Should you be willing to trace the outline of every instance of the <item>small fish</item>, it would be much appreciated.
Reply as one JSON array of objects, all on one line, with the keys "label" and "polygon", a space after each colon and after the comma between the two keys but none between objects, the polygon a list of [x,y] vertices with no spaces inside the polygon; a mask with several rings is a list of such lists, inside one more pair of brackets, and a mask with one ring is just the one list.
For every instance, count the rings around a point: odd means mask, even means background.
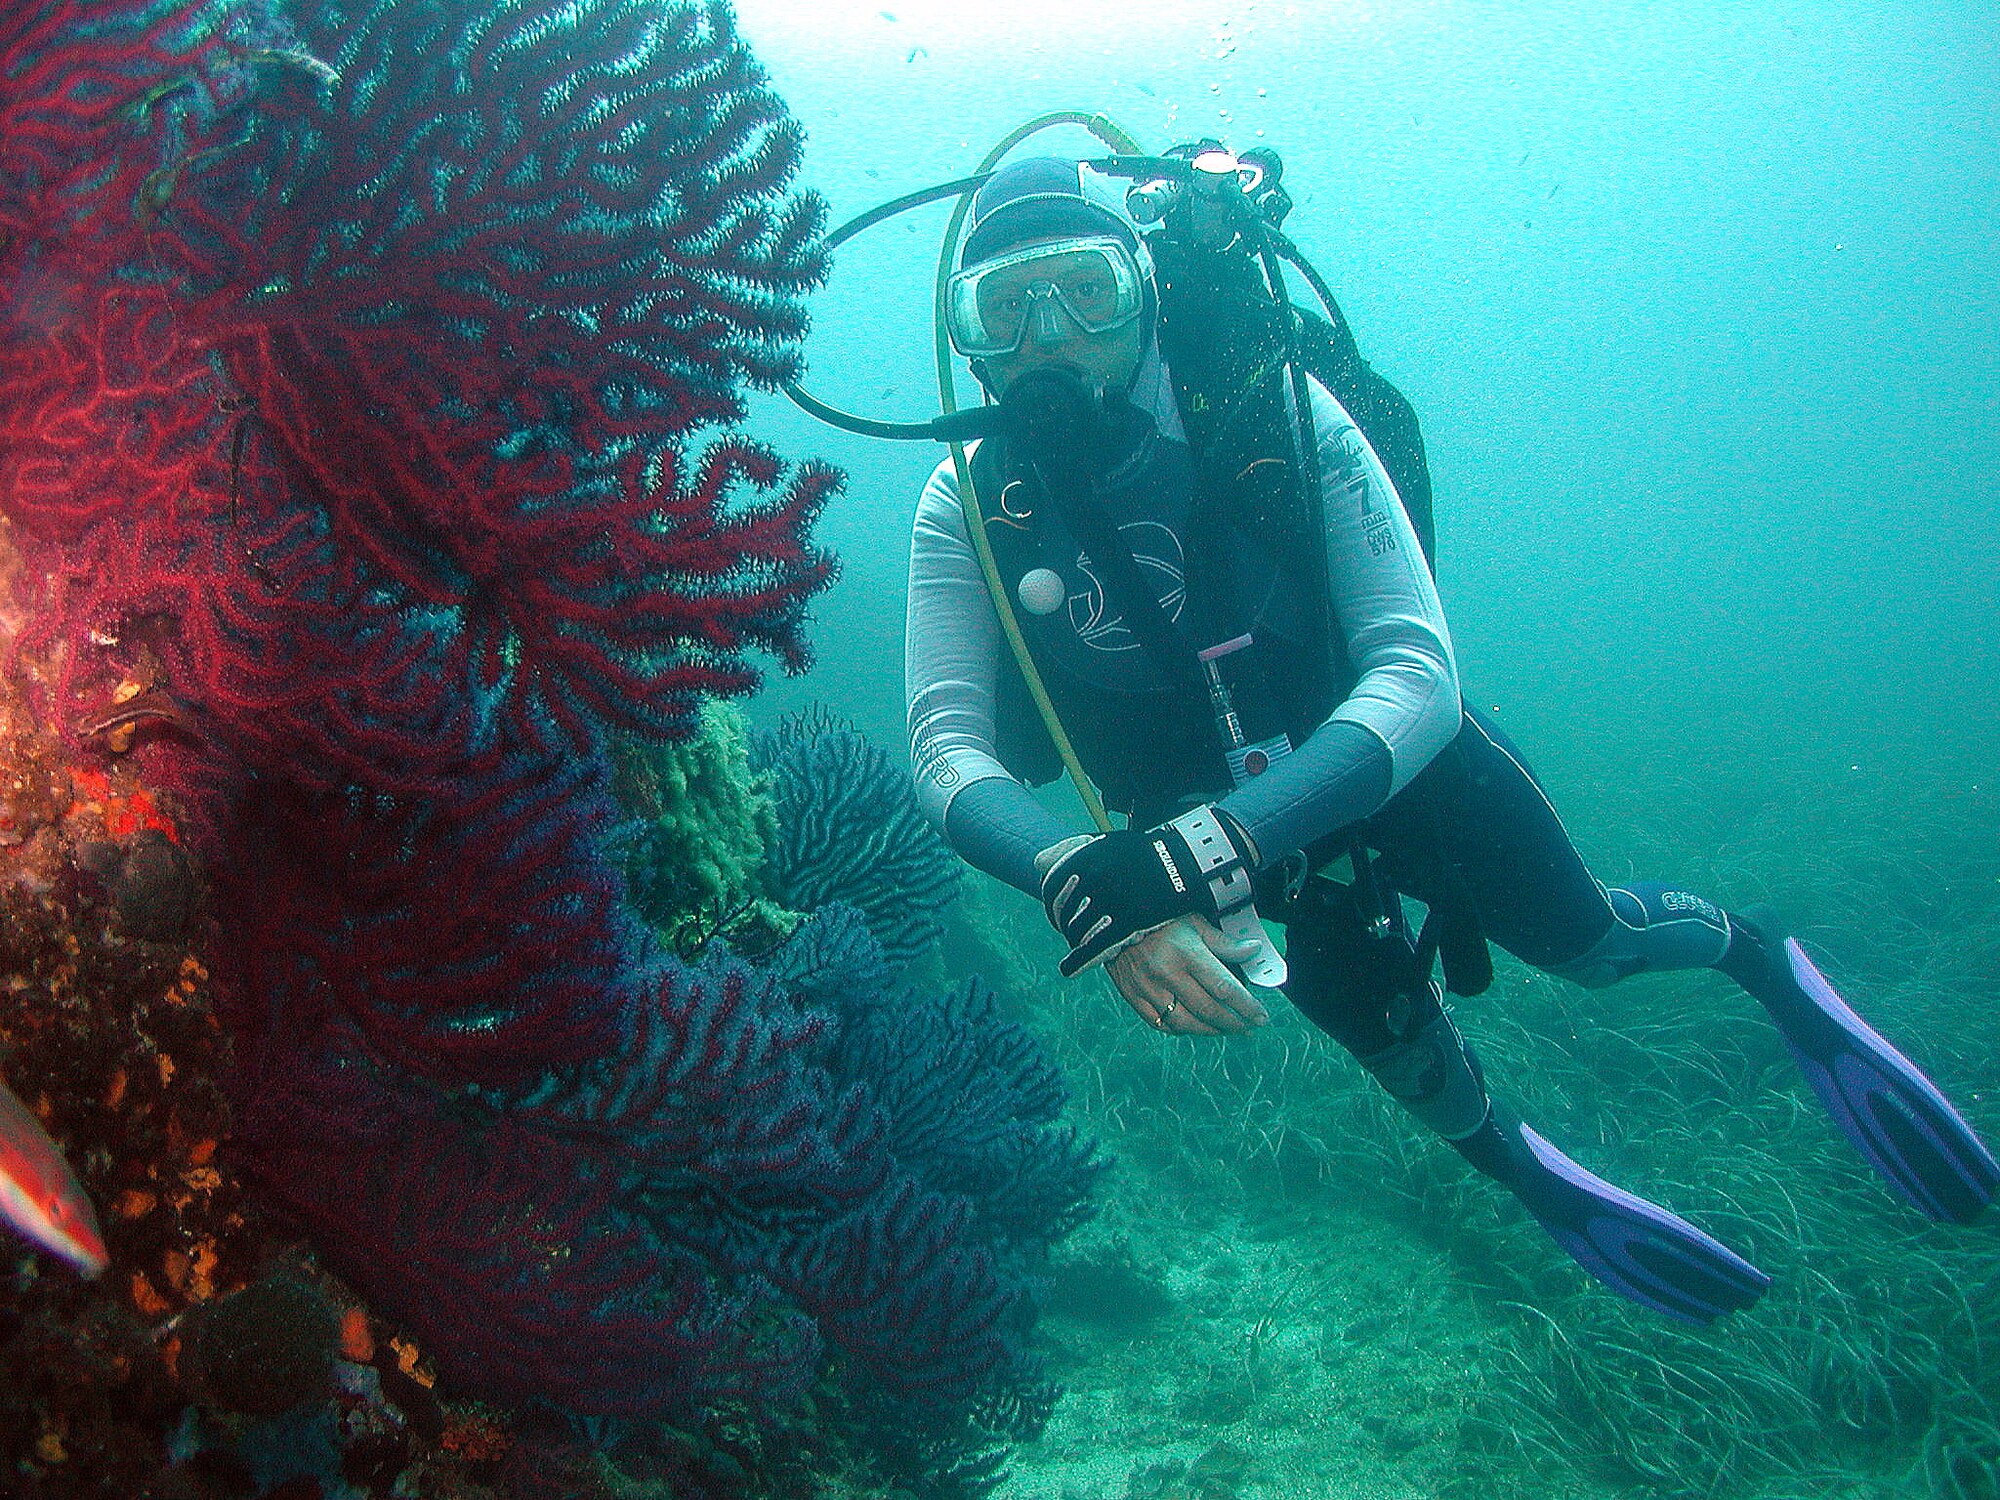
[{"label": "small fish", "polygon": [[1560,190],[1561,184],[1559,183],[1551,187],[1547,195],[1547,199],[1553,199]]},{"label": "small fish", "polygon": [[102,1234],[90,1201],[56,1145],[27,1106],[0,1081],[0,1217],[28,1239],[74,1265],[85,1276],[96,1276],[109,1265]]},{"label": "small fish", "polygon": [[111,734],[121,729],[150,721],[162,723],[188,734],[194,734],[194,727],[181,705],[164,689],[131,683],[121,685],[121,690],[129,685],[134,691],[114,693],[111,702],[79,722],[77,732],[82,739]]},{"label": "small fish", "polygon": [[142,126],[149,124],[148,117],[153,107],[161,101],[184,88],[192,87],[194,82],[192,75],[183,74],[154,85],[138,97],[124,106],[120,113]]},{"label": "small fish", "polygon": [[340,85],[341,74],[330,65],[299,47],[285,49],[259,48],[247,49],[243,54],[245,60],[254,64],[294,69],[303,72],[315,82],[323,92],[331,92]]},{"label": "small fish", "polygon": [[248,136],[197,151],[190,156],[154,170],[143,180],[135,195],[133,213],[134,221],[149,232],[163,216],[183,173],[191,169],[205,168],[212,161],[246,143]]},{"label": "small fish", "polygon": [[893,24],[898,23],[898,17],[885,9],[878,11],[878,16],[884,21]]},{"label": "small fish", "polygon": [[162,216],[171,198],[181,170],[178,162],[151,171],[142,181],[134,196],[133,220],[149,232]]},{"label": "small fish", "polygon": [[1148,98],[1158,98],[1155,90],[1143,82],[1134,81],[1131,86]]}]

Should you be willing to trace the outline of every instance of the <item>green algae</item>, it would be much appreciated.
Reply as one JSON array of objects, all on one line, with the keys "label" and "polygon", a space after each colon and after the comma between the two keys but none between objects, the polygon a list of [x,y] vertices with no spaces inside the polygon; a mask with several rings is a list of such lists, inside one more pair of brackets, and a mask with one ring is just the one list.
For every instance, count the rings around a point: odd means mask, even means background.
[{"label": "green algae", "polygon": [[630,743],[617,748],[615,790],[622,804],[641,821],[625,863],[632,904],[675,952],[689,958],[717,937],[754,956],[789,935],[800,918],[770,897],[763,872],[778,829],[768,780],[750,764],[748,731],[742,715],[733,705],[713,700],[704,703],[694,735],[670,746]]},{"label": "green algae", "polygon": [[[1704,1496],[1730,1500],[1994,1500],[2000,1442],[1991,1351],[2000,1335],[1993,1226],[1933,1226],[1897,1202],[1828,1122],[1753,1002],[1713,973],[1640,976],[1607,992],[1583,992],[1502,957],[1494,991],[1457,1007],[1498,1088],[1587,1165],[1686,1214],[1772,1272],[1778,1283],[1760,1307],[1706,1330],[1678,1328],[1610,1295],[1567,1260],[1517,1205],[1402,1117],[1344,1054],[1282,1003],[1261,1032],[1225,1041],[1167,1040],[1139,1025],[1101,978],[1062,983],[1050,973],[1059,946],[1031,902],[980,884],[970,890],[940,948],[942,963],[976,956],[1058,1054],[1083,1119],[1119,1158],[1102,1211],[1058,1256],[1043,1331],[1064,1397],[1042,1439],[1017,1449],[1003,1500],[1135,1500],[1187,1488],[1201,1454],[1226,1441],[1249,1455],[1233,1487],[1240,1500],[1598,1500]],[[1781,900],[1860,1006],[1991,1132],[1994,986],[2000,983],[2000,806],[1987,779],[1851,778],[1829,789],[1815,765],[1771,762],[1741,770],[1746,806],[1726,818],[1635,823],[1629,782],[1564,799],[1579,839],[1729,900]],[[1168,1309],[1143,1321],[1117,1316],[1158,1298]]]}]

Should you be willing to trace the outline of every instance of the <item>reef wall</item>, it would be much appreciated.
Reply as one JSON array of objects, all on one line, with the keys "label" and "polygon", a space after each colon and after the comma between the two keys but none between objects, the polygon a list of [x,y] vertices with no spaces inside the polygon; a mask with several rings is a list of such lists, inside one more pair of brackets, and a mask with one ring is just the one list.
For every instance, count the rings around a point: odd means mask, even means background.
[{"label": "reef wall", "polygon": [[[329,1266],[415,1344],[367,1366],[385,1380],[432,1368],[446,1389],[595,1418],[776,1423],[810,1390],[836,1391],[897,1471],[984,1484],[997,1441],[1037,1426],[1051,1397],[1025,1342],[1042,1255],[1078,1219],[1098,1161],[1058,1116],[1062,1093],[1044,1059],[976,986],[932,1001],[902,991],[856,920],[831,908],[755,967],[712,942],[690,963],[667,950],[625,899],[629,813],[613,796],[615,745],[668,743],[693,727],[703,703],[755,687],[754,651],[803,667],[805,604],[833,575],[808,533],[838,476],[717,430],[742,418],[741,390],[795,373],[807,292],[823,273],[818,200],[789,190],[801,137],[719,6],[610,0],[42,3],[0,21],[0,473],[11,765],[48,791],[15,800],[29,853],[10,867],[2,1070],[35,1070],[38,1110],[97,1200],[196,1171],[223,1225],[113,1216],[110,1276],[57,1298],[17,1280],[18,1326],[64,1328],[106,1306],[165,1376],[131,1443],[178,1408],[173,1344],[192,1308],[255,1290],[281,1312]],[[165,1112],[164,1146],[101,1105],[131,1050],[128,984],[81,991],[48,954],[108,899],[138,944],[145,983],[198,976],[210,1115]],[[85,1466],[34,1399],[4,1444],[38,1494],[87,1493]],[[144,800],[161,824],[106,841],[88,821]],[[29,1044],[62,1030],[96,1061],[86,1074]],[[234,1437],[182,1424],[178,1461]],[[266,1462],[252,1477],[268,1491],[310,1470]]]}]

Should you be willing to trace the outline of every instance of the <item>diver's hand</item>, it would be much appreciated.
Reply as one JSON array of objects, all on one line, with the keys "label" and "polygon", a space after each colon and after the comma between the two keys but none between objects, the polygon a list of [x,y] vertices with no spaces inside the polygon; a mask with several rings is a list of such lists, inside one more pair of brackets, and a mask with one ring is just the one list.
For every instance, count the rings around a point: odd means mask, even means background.
[{"label": "diver's hand", "polygon": [[1107,971],[1122,997],[1144,1021],[1163,1031],[1192,1035],[1237,1034],[1267,1023],[1268,1011],[1227,966],[1245,961],[1257,951],[1256,944],[1232,942],[1204,917],[1192,916],[1173,921],[1132,941],[1107,962]]},{"label": "diver's hand", "polygon": [[1249,839],[1221,809],[1204,805],[1144,832],[1119,829],[1043,851],[1036,864],[1042,869],[1041,897],[1050,922],[1071,946],[1058,968],[1068,978],[1111,958],[1127,945],[1181,917],[1196,915],[1217,919],[1249,903],[1251,894]]}]

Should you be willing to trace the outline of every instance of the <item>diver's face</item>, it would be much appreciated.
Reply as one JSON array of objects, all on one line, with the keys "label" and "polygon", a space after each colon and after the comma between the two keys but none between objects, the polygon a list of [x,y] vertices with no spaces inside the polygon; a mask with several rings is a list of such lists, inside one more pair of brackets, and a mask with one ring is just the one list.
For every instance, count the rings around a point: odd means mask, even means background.
[{"label": "diver's face", "polygon": [[1047,301],[1043,315],[1027,319],[1019,347],[1010,353],[988,356],[981,364],[984,379],[997,396],[1004,397],[1013,383],[1028,373],[1063,368],[1082,379],[1098,394],[1127,391],[1138,369],[1147,335],[1144,318],[1135,318],[1121,326],[1093,334],[1070,316],[1059,301]]},{"label": "diver's face", "polygon": [[989,357],[985,362],[986,379],[995,392],[1003,397],[1015,381],[1032,372],[1062,368],[1080,377],[1100,396],[1129,389],[1143,354],[1142,331],[1137,322],[1099,334],[1087,333],[1064,316],[1065,331],[1049,338],[1032,329],[1025,333],[1020,348],[1011,354]]}]

